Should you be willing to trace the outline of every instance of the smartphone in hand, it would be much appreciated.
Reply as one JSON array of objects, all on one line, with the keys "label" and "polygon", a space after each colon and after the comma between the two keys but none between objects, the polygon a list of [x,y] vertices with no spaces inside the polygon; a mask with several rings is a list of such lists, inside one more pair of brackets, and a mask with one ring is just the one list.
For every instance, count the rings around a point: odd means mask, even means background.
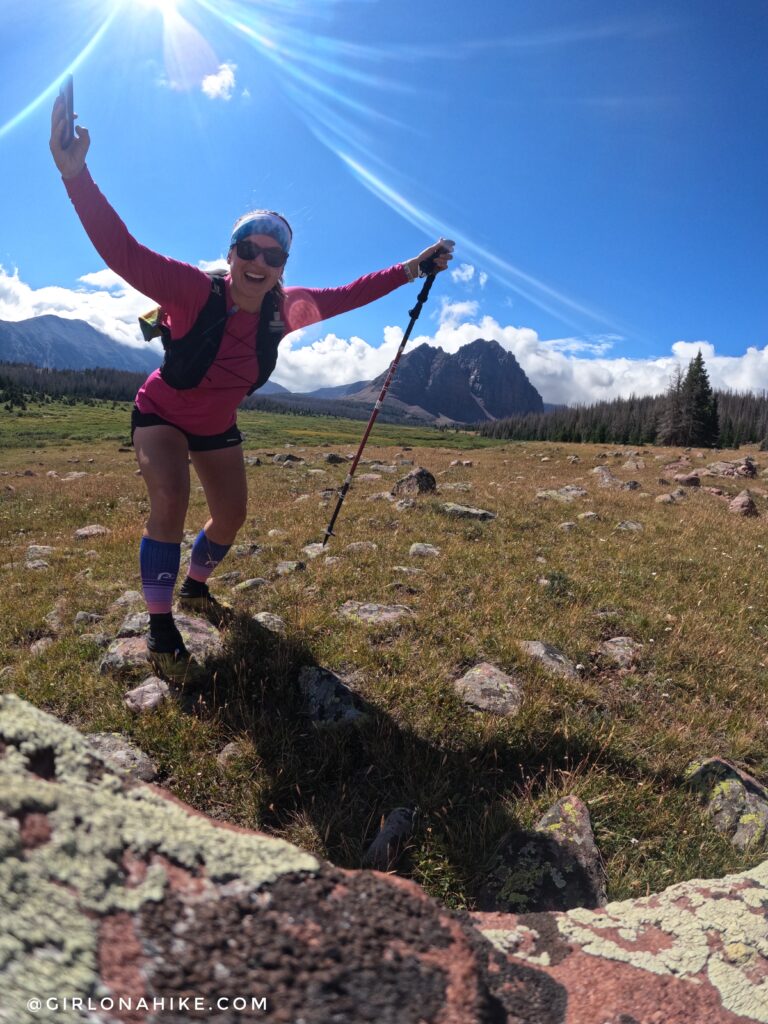
[{"label": "smartphone in hand", "polygon": [[64,105],[65,120],[61,138],[61,145],[63,149],[68,148],[74,140],[74,114],[73,91],[73,79],[72,75],[67,75],[60,89],[59,94],[63,101]]}]

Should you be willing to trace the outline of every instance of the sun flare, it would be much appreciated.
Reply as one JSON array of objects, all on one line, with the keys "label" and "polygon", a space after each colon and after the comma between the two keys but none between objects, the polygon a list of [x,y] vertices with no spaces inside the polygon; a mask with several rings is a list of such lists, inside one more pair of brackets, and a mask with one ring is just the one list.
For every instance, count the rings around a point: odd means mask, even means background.
[{"label": "sun flare", "polygon": [[180,0],[134,0],[137,6],[146,10],[157,10],[164,16],[174,14]]}]

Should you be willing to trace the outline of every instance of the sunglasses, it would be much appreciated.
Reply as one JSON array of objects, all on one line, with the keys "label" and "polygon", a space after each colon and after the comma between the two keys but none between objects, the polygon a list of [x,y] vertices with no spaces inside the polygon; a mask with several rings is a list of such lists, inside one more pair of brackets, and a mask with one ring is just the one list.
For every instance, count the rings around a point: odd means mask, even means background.
[{"label": "sunglasses", "polygon": [[245,260],[254,260],[261,254],[268,267],[276,268],[284,266],[288,258],[288,253],[278,246],[268,247],[263,247],[246,239],[242,239],[237,241],[235,245],[236,251],[239,258]]}]

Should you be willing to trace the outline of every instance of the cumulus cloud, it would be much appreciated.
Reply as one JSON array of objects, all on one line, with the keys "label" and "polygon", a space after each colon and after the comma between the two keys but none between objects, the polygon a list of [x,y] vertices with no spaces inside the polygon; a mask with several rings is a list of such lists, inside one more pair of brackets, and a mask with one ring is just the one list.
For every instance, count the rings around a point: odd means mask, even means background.
[{"label": "cumulus cloud", "polygon": [[0,320],[17,321],[43,315],[54,315],[69,319],[81,319],[126,345],[139,348],[145,344],[141,338],[137,324],[137,317],[154,305],[153,301],[129,286],[109,269],[81,276],[79,280],[81,287],[73,290],[54,285],[35,289],[21,280],[18,270],[10,274],[0,265]]},{"label": "cumulus cloud", "polygon": [[205,76],[202,81],[201,86],[203,93],[211,99],[229,101],[233,96],[236,86],[235,74],[237,66],[232,63],[225,63],[220,65],[216,73]]},{"label": "cumulus cloud", "polygon": [[[479,338],[496,341],[514,355],[545,401],[564,404],[589,403],[611,398],[663,393],[676,367],[684,367],[701,350],[713,388],[740,391],[768,391],[768,348],[750,347],[740,356],[720,356],[711,342],[678,340],[671,344],[669,354],[654,358],[632,359],[612,353],[622,339],[615,335],[542,339],[533,328],[505,325],[490,316],[479,316],[478,302],[442,302],[435,332],[410,339],[408,351],[421,344],[437,345],[450,354]],[[113,272],[106,269],[83,275],[74,290],[52,285],[35,289],[22,280],[17,270],[11,273],[0,267],[0,320],[17,321],[46,314],[85,320],[123,344],[142,347],[136,319],[155,303],[134,290]],[[400,326],[387,326],[379,338],[344,337],[331,333],[309,343],[307,332],[297,331],[284,339],[274,380],[293,391],[301,392],[373,378],[388,368],[404,335]],[[200,261],[202,270],[222,266],[222,261]]]},{"label": "cumulus cloud", "polygon": [[469,283],[473,278],[475,274],[475,268],[472,264],[462,263],[458,267],[451,270],[450,272],[452,280],[456,283]]}]

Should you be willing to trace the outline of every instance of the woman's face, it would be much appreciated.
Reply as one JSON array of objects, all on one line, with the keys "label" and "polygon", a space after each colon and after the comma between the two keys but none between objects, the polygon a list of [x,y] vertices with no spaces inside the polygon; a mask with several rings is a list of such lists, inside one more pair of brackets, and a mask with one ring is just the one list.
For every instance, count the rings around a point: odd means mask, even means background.
[{"label": "woman's face", "polygon": [[[283,273],[283,266],[272,267],[267,264],[262,253],[251,259],[244,259],[238,255],[237,246],[232,246],[227,259],[231,269],[231,291],[234,302],[242,309],[248,312],[259,312],[262,301],[267,292],[277,284]],[[280,249],[279,243],[271,236],[260,234],[246,236],[245,241],[266,249]]]}]

